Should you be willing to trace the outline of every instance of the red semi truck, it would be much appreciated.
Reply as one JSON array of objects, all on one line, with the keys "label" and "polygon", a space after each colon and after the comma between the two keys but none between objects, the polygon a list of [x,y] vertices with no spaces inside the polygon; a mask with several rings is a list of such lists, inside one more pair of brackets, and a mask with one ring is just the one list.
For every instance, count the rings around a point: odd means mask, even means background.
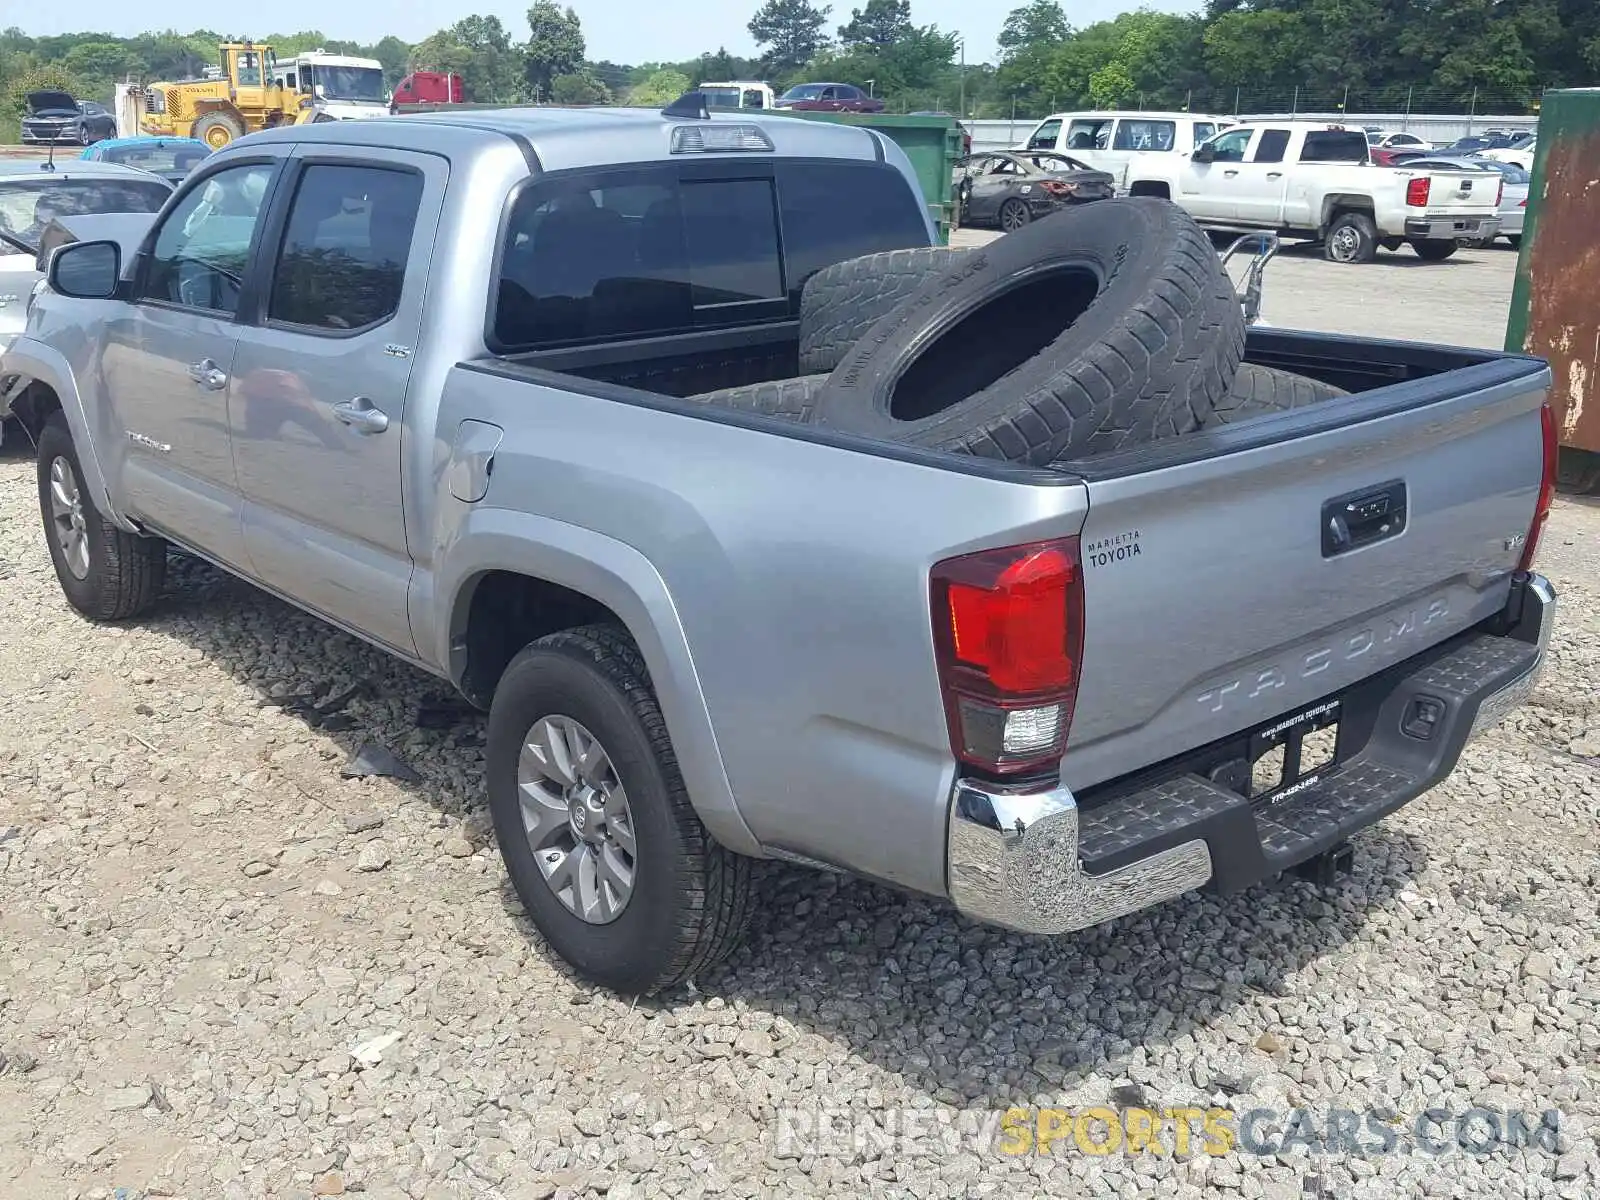
[{"label": "red semi truck", "polygon": [[456,74],[431,71],[415,71],[405,76],[393,91],[390,103],[391,113],[403,105],[422,104],[459,104],[465,101],[462,77]]}]

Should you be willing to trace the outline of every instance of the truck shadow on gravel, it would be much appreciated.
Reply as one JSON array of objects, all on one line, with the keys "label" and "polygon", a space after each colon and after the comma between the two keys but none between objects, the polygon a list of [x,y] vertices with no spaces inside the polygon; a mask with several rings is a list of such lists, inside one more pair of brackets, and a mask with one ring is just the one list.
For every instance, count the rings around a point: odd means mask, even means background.
[{"label": "truck shadow on gravel", "polygon": [[[1326,892],[1289,878],[1228,897],[1197,895],[1081,933],[1051,939],[1022,936],[966,921],[946,905],[864,882],[774,863],[757,863],[761,887],[751,938],[729,961],[698,980],[638,1006],[667,1011],[698,998],[721,997],[729,1006],[766,1012],[845,1047],[943,1104],[998,1104],[1093,1077],[1109,1081],[1201,1029],[1221,1022],[1242,1067],[1197,1060],[1187,1084],[1225,1092],[1272,1065],[1253,1043],[1265,1030],[1230,1019],[1258,997],[1292,997],[1300,968],[1368,935],[1373,913],[1400,906],[1399,894],[1428,863],[1425,847],[1406,833],[1378,826],[1358,837],[1355,871]],[[483,718],[468,713],[448,729],[417,728],[418,710],[443,684],[201,562],[173,555],[168,596],[143,627],[191,646],[271,705],[286,695],[335,696],[361,684],[337,730],[317,730],[347,753],[369,740],[396,752],[423,777],[405,791],[436,808],[443,821],[487,829],[481,792]],[[504,876],[495,892],[507,916],[556,970],[571,978],[570,970],[547,951]],[[808,1055],[805,1046],[777,1036],[774,1053],[791,1059]]]}]

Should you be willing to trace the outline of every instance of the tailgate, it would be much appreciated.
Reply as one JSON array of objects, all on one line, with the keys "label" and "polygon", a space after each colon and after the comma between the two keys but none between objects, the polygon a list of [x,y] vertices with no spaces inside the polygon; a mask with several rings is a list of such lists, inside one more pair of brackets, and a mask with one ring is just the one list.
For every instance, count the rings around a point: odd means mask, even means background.
[{"label": "tailgate", "polygon": [[1428,176],[1430,182],[1428,203],[1422,207],[1428,215],[1489,215],[1498,212],[1498,199],[1502,176],[1496,171],[1429,171]]},{"label": "tailgate", "polygon": [[1114,778],[1254,726],[1332,695],[1487,618],[1504,606],[1541,480],[1541,407],[1549,377],[1542,363],[1508,357],[1118,456],[1075,465],[1088,482],[1090,510],[1081,535],[1086,611],[1082,673],[1063,776],[1074,790]]}]

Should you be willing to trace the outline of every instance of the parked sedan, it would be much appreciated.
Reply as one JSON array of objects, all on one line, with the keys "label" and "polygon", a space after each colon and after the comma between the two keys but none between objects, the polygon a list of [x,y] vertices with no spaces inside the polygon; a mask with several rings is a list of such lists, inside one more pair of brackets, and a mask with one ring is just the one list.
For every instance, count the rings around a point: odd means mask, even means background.
[{"label": "parked sedan", "polygon": [[883,101],[868,95],[865,91],[853,85],[837,83],[806,83],[792,87],[776,100],[774,108],[801,111],[826,111],[872,113],[882,112],[885,106]]},{"label": "parked sedan", "polygon": [[84,160],[106,162],[133,167],[159,175],[176,186],[213,151],[208,144],[198,139],[178,137],[137,136],[105,140],[85,149],[80,157]]},{"label": "parked sedan", "polygon": [[[1500,173],[1503,185],[1499,211],[1500,223],[1497,236],[1504,237],[1514,249],[1520,247],[1529,192],[1529,174],[1520,165],[1477,156],[1435,155],[1406,161],[1404,165],[1407,169],[1474,170]],[[1479,245],[1487,243],[1468,239],[1461,243],[1467,245]]]},{"label": "parked sedan", "polygon": [[1029,151],[980,154],[958,160],[952,176],[963,224],[992,224],[1009,233],[1064,206],[1108,198],[1114,194],[1114,175],[1093,169],[1076,159],[1056,152]]},{"label": "parked sedan", "polygon": [[87,101],[80,102],[67,93],[53,90],[38,90],[25,95],[26,110],[21,122],[21,139],[24,144],[52,144],[69,143],[87,146],[105,138],[114,137],[117,131],[115,117],[102,105]]}]

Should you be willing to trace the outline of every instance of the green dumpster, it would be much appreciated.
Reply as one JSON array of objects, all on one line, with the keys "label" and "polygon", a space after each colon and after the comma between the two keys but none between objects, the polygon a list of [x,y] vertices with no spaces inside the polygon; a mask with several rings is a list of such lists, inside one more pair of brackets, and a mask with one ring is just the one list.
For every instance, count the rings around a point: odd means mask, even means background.
[{"label": "green dumpster", "polygon": [[957,217],[952,196],[952,179],[954,164],[963,154],[963,136],[955,118],[945,117],[774,110],[775,114],[872,128],[881,132],[905,152],[915,172],[938,230],[940,242],[946,244]]},{"label": "green dumpster", "polygon": [[1553,378],[1551,397],[1561,446],[1559,483],[1578,492],[1600,492],[1600,312],[1600,251],[1596,251],[1600,219],[1600,188],[1594,183],[1600,158],[1600,89],[1547,90],[1542,97],[1533,170],[1505,344],[1510,351],[1534,354],[1548,360]]}]

